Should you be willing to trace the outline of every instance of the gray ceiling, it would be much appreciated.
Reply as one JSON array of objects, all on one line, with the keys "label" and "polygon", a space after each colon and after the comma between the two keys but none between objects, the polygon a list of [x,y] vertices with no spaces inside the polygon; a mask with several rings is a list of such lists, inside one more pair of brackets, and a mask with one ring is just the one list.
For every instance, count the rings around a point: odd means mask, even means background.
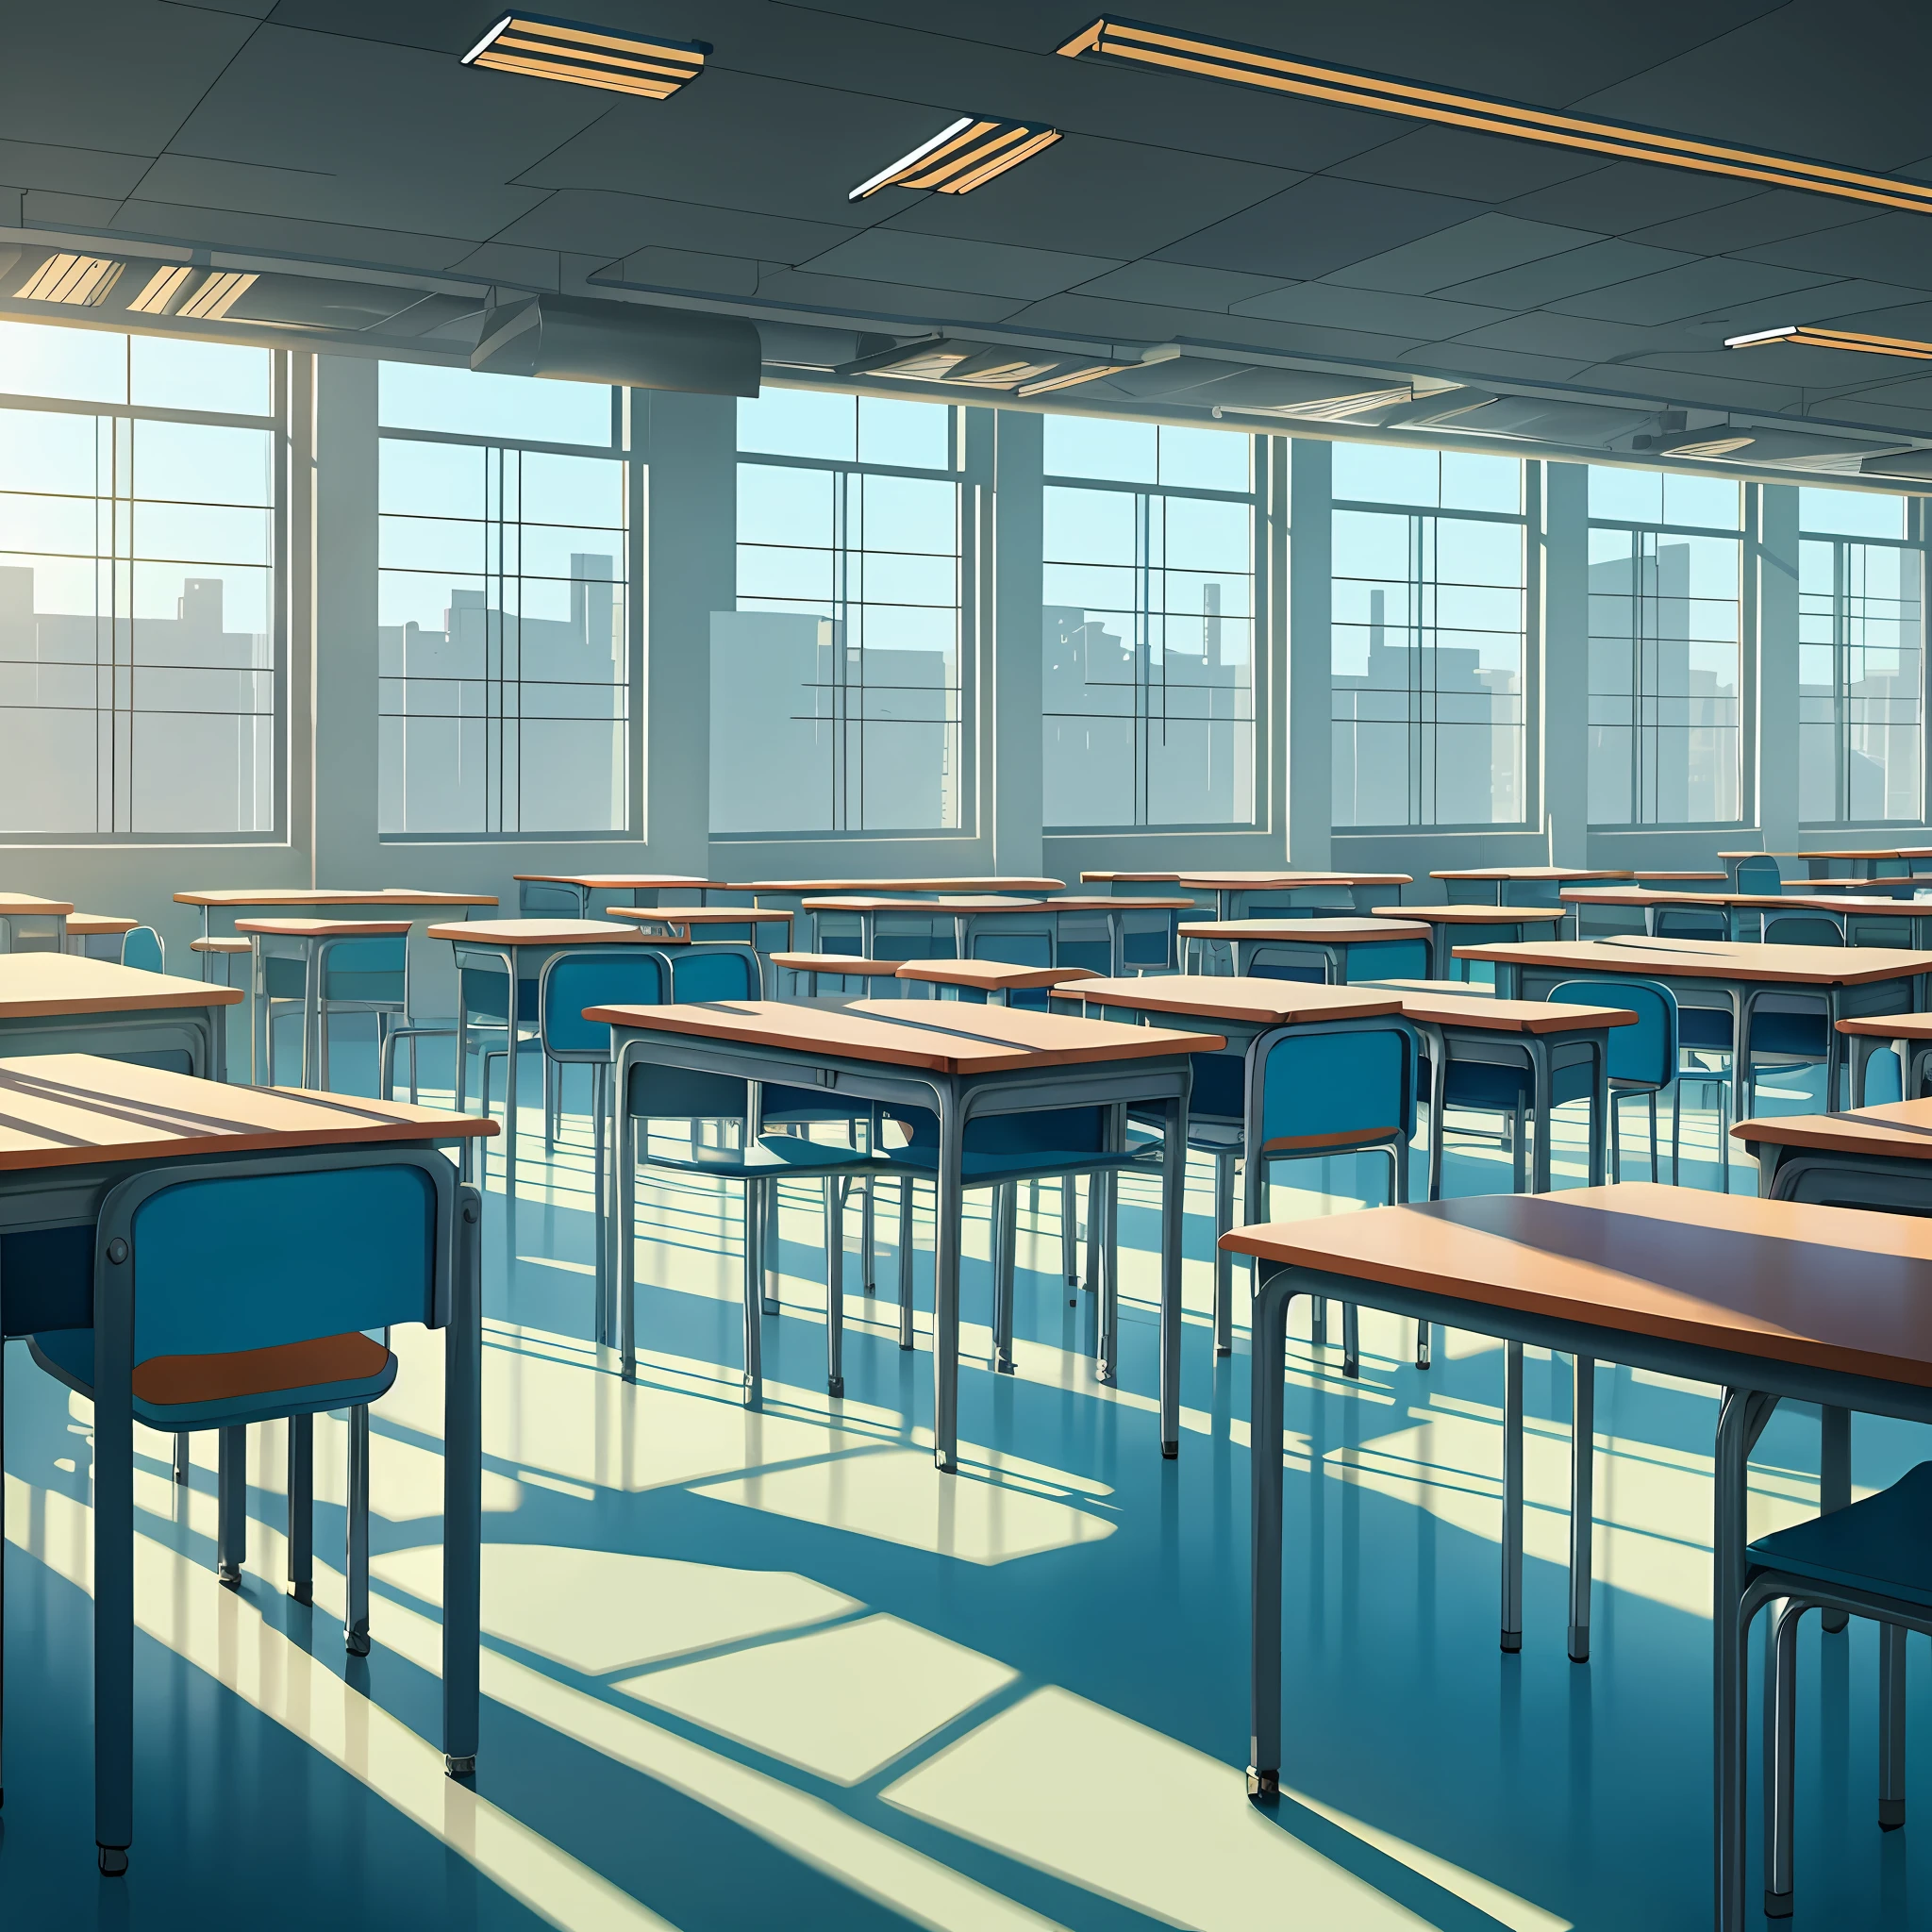
[{"label": "gray ceiling", "polygon": [[[1796,322],[1932,340],[1932,217],[1438,127],[1170,75],[1054,58],[1052,49],[1096,13],[1091,0],[852,0],[834,8],[758,0],[572,0],[579,17],[714,44],[705,74],[662,104],[459,66],[458,57],[495,15],[488,0],[70,0],[10,9],[0,101],[0,241],[25,250],[0,302],[38,259],[30,244],[185,248],[235,264],[396,286],[398,307],[431,290],[458,294],[391,326],[375,297],[300,309],[291,321],[459,348],[481,289],[551,290],[717,307],[770,324],[768,360],[825,365],[854,354],[857,335],[960,334],[1132,357],[1150,344],[1183,344],[1169,371],[1070,392],[1084,407],[1156,399],[1257,362],[1630,406],[1652,430],[1659,408],[1873,430],[1867,451],[1932,438],[1932,369],[1890,358],[1783,347],[1727,353],[1724,337]],[[1932,8],[1900,0],[1623,0],[1611,10],[1522,0],[1350,0],[1346,6],[1235,0],[1134,0],[1137,13],[1320,59],[1932,181]],[[1050,121],[1065,138],[1024,166],[961,198],[891,189],[853,205],[848,190],[964,110]],[[1629,444],[1580,425],[1581,445]]]}]

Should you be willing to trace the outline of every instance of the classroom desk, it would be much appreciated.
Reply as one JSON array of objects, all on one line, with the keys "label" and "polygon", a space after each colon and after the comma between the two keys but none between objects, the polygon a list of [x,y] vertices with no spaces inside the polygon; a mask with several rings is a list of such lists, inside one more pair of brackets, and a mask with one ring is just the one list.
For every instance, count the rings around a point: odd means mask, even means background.
[{"label": "classroom desk", "polygon": [[1693,889],[1700,886],[1724,881],[1732,875],[1721,869],[1713,871],[1661,871],[1640,869],[1634,873],[1635,883],[1641,887],[1657,886],[1674,889],[1678,886]]},{"label": "classroom desk", "polygon": [[1851,1096],[1853,1107],[1863,1108],[1867,1103],[1867,1086],[1872,1056],[1888,1048],[1898,1058],[1901,1099],[1918,1100],[1932,1066],[1932,1014],[1917,1013],[1873,1019],[1847,1019],[1837,1022],[1837,1031],[1850,1040]]},{"label": "classroom desk", "polygon": [[1907,878],[1916,869],[1912,860],[1928,858],[1926,848],[1827,848],[1802,850],[1792,856],[1805,860],[1812,881]]},{"label": "classroom desk", "polygon": [[132,918],[75,912],[67,916],[64,924],[64,950],[71,955],[120,963],[125,935],[142,923]]},{"label": "classroom desk", "polygon": [[[608,908],[608,919],[634,923],[641,935],[658,943],[735,942],[765,951],[787,948],[790,944],[793,914],[774,908],[711,907],[657,906],[646,908],[614,907]],[[758,927],[778,929],[758,934]]]},{"label": "classroom desk", "polygon": [[242,911],[321,913],[326,909],[376,912],[400,908],[426,911],[464,908],[494,908],[499,902],[494,895],[420,891],[399,888],[366,890],[241,888],[175,892],[174,901],[201,908],[203,939],[212,938],[211,919],[218,910],[231,916]]},{"label": "classroom desk", "polygon": [[[1112,1110],[1111,1146],[1123,1147],[1127,1107],[1161,1107],[1164,1120],[1158,1413],[1162,1455],[1178,1451],[1182,1198],[1191,1055],[1213,1037],[1113,1025],[1008,1008],[865,1000],[803,1005],[764,1001],[586,1008],[585,1018],[611,1025],[618,1121],[619,1337],[624,1376],[635,1376],[634,1118],[625,1101],[631,1068],[644,1061],[758,1083],[825,1087],[865,1102],[895,1102],[932,1112],[938,1122],[934,1332],[934,1437],[936,1464],[944,1473],[957,1469],[960,1239],[965,1131],[978,1118],[1055,1108],[1101,1108]],[[1101,1380],[1114,1378],[1118,1330],[1110,1307],[1118,1271],[1109,1270],[1101,1312]]]},{"label": "classroom desk", "polygon": [[[1572,907],[1608,906],[1641,911],[1646,934],[1656,938],[1657,926],[1669,913],[1690,908],[1723,912],[1730,939],[1745,941],[1762,941],[1767,923],[1775,916],[1814,915],[1831,921],[1848,945],[1904,943],[1909,949],[1924,949],[1932,928],[1932,900],[1918,902],[1905,896],[1874,896],[1866,891],[1825,895],[1795,882],[1792,890],[1775,895],[1694,889],[1593,888],[1565,889],[1562,897]],[[1842,881],[1844,885],[1868,886],[1868,881]]]},{"label": "classroom desk", "polygon": [[1177,964],[1175,935],[1179,915],[1200,909],[1191,897],[1109,894],[1063,896],[1045,902],[1058,920],[1054,958],[1116,977],[1133,969],[1172,972]]},{"label": "classroom desk", "polygon": [[1733,1134],[1760,1162],[1760,1193],[1763,1197],[1920,1215],[1932,1208],[1932,1099],[1913,1099],[1842,1112],[1746,1120],[1732,1127]]},{"label": "classroom desk", "polygon": [[1053,902],[980,894],[917,899],[843,894],[803,899],[802,908],[818,919],[819,950],[838,950],[826,938],[837,941],[856,930],[858,951],[867,958],[993,958],[1010,963],[1057,964],[1058,914]]},{"label": "classroom desk", "polygon": [[[790,984],[793,995],[817,999],[824,990],[822,983],[828,979],[856,982],[850,993],[855,997],[870,994],[889,997],[902,988],[898,961],[867,959],[857,956],[788,951],[770,955],[770,964],[791,976]],[[798,994],[798,981],[807,981],[804,995]],[[849,990],[841,984],[836,991],[842,995]]]},{"label": "classroom desk", "polygon": [[538,887],[540,891],[519,891],[519,916],[592,918],[591,901],[596,894],[629,891],[632,906],[654,905],[660,891],[694,892],[700,905],[708,905],[710,891],[733,890],[724,882],[689,875],[661,873],[582,873],[572,874],[516,874],[511,876],[520,889]]},{"label": "classroom desk", "polygon": [[1032,897],[1065,891],[1065,882],[1057,878],[1010,875],[960,875],[903,878],[851,878],[767,880],[731,889],[758,894],[839,895],[922,898],[965,895],[996,895]]},{"label": "classroom desk", "polygon": [[1837,1096],[1840,1067],[1847,1058],[1836,1021],[1922,1010],[1924,976],[1932,972],[1932,954],[1869,947],[1848,949],[1648,938],[1630,935],[1592,941],[1470,946],[1466,956],[1493,962],[1499,996],[1541,999],[1561,981],[1610,975],[1649,979],[1666,986],[1683,1006],[1729,1012],[1740,1109],[1750,1086],[1749,1053],[1752,1018],[1766,1003],[1802,994],[1804,1007],[1822,1006],[1826,1019],[1826,1095]]},{"label": "classroom desk", "polygon": [[385,921],[295,918],[236,920],[236,934],[247,936],[251,943],[250,994],[253,1017],[250,1052],[250,1078],[272,1079],[272,998],[293,996],[276,993],[271,984],[276,963],[295,966],[301,974],[302,1032],[299,1084],[306,1089],[327,1085],[323,1012],[324,950],[339,941],[359,939],[407,939],[412,924],[408,919]]},{"label": "classroom desk", "polygon": [[910,960],[896,965],[896,977],[905,982],[922,983],[933,990],[925,996],[941,999],[940,988],[952,988],[954,999],[985,1004],[998,994],[1002,1004],[1012,991],[1042,991],[1073,982],[1084,982],[1100,977],[1091,968],[1079,966],[1030,967],[980,958],[942,960]]},{"label": "classroom desk", "polygon": [[[1741,1932],[1745,1923],[1745,1647],[1740,1616],[1745,1558],[1747,1456],[1780,1399],[1932,1422],[1932,1229],[1922,1221],[1641,1184],[1550,1195],[1480,1197],[1234,1230],[1225,1244],[1257,1258],[1251,1397],[1252,1568],[1250,1798],[1272,1804],[1278,1798],[1282,1724],[1282,1505],[1287,1313],[1295,1295],[1340,1298],[1524,1343],[1721,1386],[1713,1520],[1714,1782],[1714,1923],[1721,1932]],[[1522,1471],[1506,1459],[1504,1538],[1521,1574]],[[1579,1441],[1592,1419],[1587,1401],[1576,1408]]]},{"label": "classroom desk", "polygon": [[1400,973],[1405,962],[1419,953],[1424,963],[1432,956],[1431,928],[1422,924],[1373,917],[1186,922],[1178,928],[1181,939],[1200,943],[1221,942],[1232,947],[1235,974],[1309,978],[1335,984]]},{"label": "classroom desk", "polygon": [[1451,905],[1378,907],[1371,910],[1374,918],[1424,924],[1428,929],[1429,978],[1455,979],[1456,947],[1489,941],[1523,941],[1537,937],[1557,939],[1573,916],[1566,908]]},{"label": "classroom desk", "polygon": [[[518,1027],[538,1024],[537,991],[543,965],[558,952],[574,946],[648,943],[634,925],[607,922],[534,919],[501,919],[430,925],[426,937],[452,941],[458,974],[455,1106],[458,1114],[464,1110],[471,1013],[474,1009],[494,1020],[494,1004],[502,1001],[508,1029],[506,1065],[506,1128],[502,1139],[507,1205],[513,1215],[516,1202],[516,1112],[518,1087]],[[488,1093],[487,1071],[481,1079],[484,1094]]]},{"label": "classroom desk", "polygon": [[175,1072],[215,1081],[225,1079],[225,1008],[242,1002],[241,991],[66,955],[30,953],[0,956],[0,1055],[90,1053],[116,1060],[140,1056],[164,1061]]},{"label": "classroom desk", "polygon": [[71,903],[15,893],[0,893],[0,954],[18,952],[63,952],[66,944],[66,922],[75,909]]},{"label": "classroom desk", "polygon": [[1556,906],[1559,890],[1564,884],[1583,880],[1608,880],[1631,878],[1629,871],[1542,865],[1527,865],[1432,871],[1430,877],[1443,881],[1450,904]]},{"label": "classroom desk", "polygon": [[1367,912],[1377,899],[1412,882],[1412,875],[1388,873],[1330,873],[1287,870],[1184,872],[1177,882],[1187,890],[1213,894],[1215,919],[1307,917],[1335,911]]},{"label": "classroom desk", "polygon": [[[113,1282],[96,1295],[96,1272],[113,1261],[114,1241],[96,1252],[101,1225],[119,1226],[132,1212],[126,1188],[192,1176],[400,1161],[424,1167],[438,1191],[438,1298],[444,1326],[442,1746],[451,1775],[473,1776],[478,1742],[481,1399],[480,1203],[432,1144],[492,1131],[490,1124],[394,1103],[331,1099],[224,1085],[80,1054],[0,1059],[0,1337],[96,1325],[112,1341]],[[134,1557],[135,1525],[131,1345],[102,1347],[92,1415],[93,1610],[96,1838],[106,1871],[124,1871],[133,1836]],[[17,1266],[6,1250],[31,1236],[33,1262]],[[125,1284],[119,1287],[123,1334],[132,1337]],[[260,1290],[272,1294],[277,1282],[266,1267]]]}]

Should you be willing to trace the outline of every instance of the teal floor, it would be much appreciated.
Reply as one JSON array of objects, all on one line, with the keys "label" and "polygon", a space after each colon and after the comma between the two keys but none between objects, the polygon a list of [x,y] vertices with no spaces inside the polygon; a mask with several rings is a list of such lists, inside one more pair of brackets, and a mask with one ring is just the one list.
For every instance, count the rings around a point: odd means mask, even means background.
[{"label": "teal floor", "polygon": [[[187,1492],[169,1483],[160,1438],[139,1441],[138,1837],[125,1880],[98,1879],[91,1844],[87,1409],[7,1348],[6,1800],[0,1835],[0,1924],[182,1928],[241,1911],[293,1927],[836,1928],[1403,1928],[1687,1932],[1709,1924],[1708,1464],[1713,1391],[1605,1366],[1598,1388],[1595,1656],[1578,1668],[1564,1654],[1568,1363],[1531,1354],[1525,1646],[1512,1658],[1496,1647],[1500,1351],[1457,1334],[1419,1374],[1400,1325],[1366,1317],[1360,1383],[1302,1334],[1291,1352],[1284,1805],[1272,1816],[1246,1805],[1247,1341],[1218,1364],[1210,1346],[1208,1172],[1191,1176],[1181,1456],[1164,1463],[1155,1430],[1154,1194],[1137,1181],[1123,1203],[1124,1347],[1119,1389],[1096,1388],[1086,1357],[1091,1301],[1058,1279],[1058,1190],[1024,1199],[1017,1375],[988,1373],[986,1222],[969,1226],[959,1476],[931,1470],[926,1232],[915,1268],[921,1346],[895,1346],[896,1215],[881,1216],[876,1297],[862,1293],[856,1210],[848,1224],[847,1396],[826,1399],[818,1214],[803,1191],[782,1219],[785,1311],[764,1323],[768,1404],[757,1418],[737,1404],[736,1205],[708,1186],[647,1190],[641,1219],[642,1380],[627,1390],[592,1344],[588,1144],[579,1110],[551,1160],[530,1107],[513,1227],[493,1163],[489,1195],[484,1738],[474,1796],[441,1778],[437,1755],[437,1351],[405,1340],[399,1385],[375,1412],[374,1655],[352,1664],[339,1640],[339,1557],[304,1610],[282,1591],[280,1444],[256,1430],[248,1578],[237,1595],[213,1581],[213,1461],[200,1449]],[[1802,1642],[1796,1925],[1895,1929],[1932,1923],[1932,1802],[1891,1836],[1875,1829],[1875,1645],[1861,1625]],[[1754,1464],[1754,1524],[1793,1520],[1816,1505],[1816,1420],[1800,1409],[1776,1419]],[[1275,1191],[1276,1214],[1346,1211],[1375,1174],[1337,1160]],[[1880,1487],[1925,1453],[1916,1429],[1860,1420],[1855,1479]],[[1507,1186],[1507,1154],[1470,1132],[1451,1141],[1450,1192]],[[339,1425],[320,1432],[318,1550],[340,1549]],[[1926,1657],[1914,1638],[1910,1785],[1932,1791]],[[1713,1116],[1689,1112],[1685,1181],[1715,1185]],[[1569,1122],[1557,1141],[1558,1186],[1580,1182],[1580,1139]],[[1786,1075],[1759,1096],[1763,1110],[1818,1103]],[[1626,1174],[1648,1172],[1634,1106]]]}]

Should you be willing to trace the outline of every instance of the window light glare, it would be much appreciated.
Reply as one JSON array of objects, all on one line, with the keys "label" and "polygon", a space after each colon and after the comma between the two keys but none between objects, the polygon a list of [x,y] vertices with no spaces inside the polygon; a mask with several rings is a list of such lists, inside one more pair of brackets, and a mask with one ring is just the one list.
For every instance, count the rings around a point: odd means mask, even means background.
[{"label": "window light glare", "polygon": [[158,268],[144,286],[127,305],[131,312],[145,314],[165,314],[192,277],[193,271],[187,265],[173,265]]},{"label": "window light glare", "polygon": [[501,17],[461,58],[461,64],[535,76],[660,100],[667,98],[701,74],[710,48],[708,43],[675,42],[546,16],[515,12]]},{"label": "window light glare", "polygon": [[1475,131],[1737,178],[1916,212],[1932,212],[1932,186],[1846,169],[1788,156],[1734,147],[1632,125],[1592,120],[1374,74],[1311,63],[1275,51],[1104,15],[1056,49],[1062,56],[1149,67],[1377,112],[1468,128]]},{"label": "window light glare", "polygon": [[1724,346],[1731,350],[1781,342],[1795,345],[1914,359],[1932,359],[1932,342],[1802,325],[1789,325],[1726,339]]},{"label": "window light glare", "polygon": [[939,133],[848,192],[848,201],[867,198],[889,185],[956,194],[968,192],[1014,167],[1060,139],[1059,131],[991,116],[960,116]]},{"label": "window light glare", "polygon": [[18,291],[19,299],[69,306],[99,306],[120,277],[124,264],[109,258],[60,252],[45,259]]}]

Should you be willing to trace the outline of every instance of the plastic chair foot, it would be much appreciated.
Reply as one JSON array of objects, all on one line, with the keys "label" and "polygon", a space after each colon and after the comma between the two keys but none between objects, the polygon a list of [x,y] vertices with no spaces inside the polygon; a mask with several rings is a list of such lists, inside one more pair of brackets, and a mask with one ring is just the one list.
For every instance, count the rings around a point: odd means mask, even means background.
[{"label": "plastic chair foot", "polygon": [[127,1848],[97,1845],[97,1864],[102,1876],[118,1877],[125,1874],[128,1868]]},{"label": "plastic chair foot", "polygon": [[1504,1630],[1500,1634],[1500,1648],[1506,1654],[1516,1655],[1522,1651],[1522,1631]]},{"label": "plastic chair foot", "polygon": [[219,1563],[217,1570],[218,1580],[223,1586],[231,1590],[239,1590],[242,1574],[239,1567]]},{"label": "plastic chair foot", "polygon": [[300,1582],[291,1585],[291,1595],[294,1601],[305,1606],[313,1607],[313,1588],[311,1583]]},{"label": "plastic chair foot", "polygon": [[1002,1357],[996,1359],[994,1366],[995,1373],[1009,1375],[1014,1374],[1016,1367],[1014,1358],[1010,1357]]},{"label": "plastic chair foot", "polygon": [[1358,1361],[1343,1361],[1341,1372],[1344,1378],[1354,1380],[1358,1379],[1360,1372]]},{"label": "plastic chair foot", "polygon": [[1278,1771],[1258,1771],[1250,1766],[1246,1774],[1246,1790],[1249,1799],[1255,1803],[1273,1806],[1278,1802],[1279,1794]]},{"label": "plastic chair foot", "polygon": [[1215,1351],[1217,1357],[1224,1358],[1230,1357],[1232,1353],[1231,1344],[1224,1344],[1217,1343]]},{"label": "plastic chair foot", "polygon": [[1179,1444],[1177,1441],[1163,1441],[1161,1446],[1161,1454],[1165,1459],[1177,1459]]},{"label": "plastic chair foot", "polygon": [[1906,1803],[1903,1798],[1893,1799],[1881,1798],[1878,1802],[1878,1824],[1881,1831],[1890,1832],[1902,1828],[1906,1821]]},{"label": "plastic chair foot", "polygon": [[1568,1650],[1569,1660],[1574,1664],[1587,1664],[1590,1660],[1589,1641],[1587,1636],[1582,1639],[1580,1650],[1578,1646],[1578,1641],[1573,1634]]},{"label": "plastic chair foot", "polygon": [[1792,1914],[1792,1893],[1776,1893],[1767,1890],[1764,1894],[1764,1916],[1774,1919],[1789,1919]]},{"label": "plastic chair foot", "polygon": [[446,1775],[455,1780],[472,1780],[475,1774],[475,1759],[474,1756],[460,1757],[451,1757],[445,1754],[445,1766]]},{"label": "plastic chair foot", "polygon": [[845,1386],[843,1377],[828,1378],[827,1387],[829,1397],[842,1397],[845,1391]]},{"label": "plastic chair foot", "polygon": [[371,1641],[367,1633],[354,1632],[344,1634],[345,1649],[348,1654],[364,1657],[370,1654]]}]

